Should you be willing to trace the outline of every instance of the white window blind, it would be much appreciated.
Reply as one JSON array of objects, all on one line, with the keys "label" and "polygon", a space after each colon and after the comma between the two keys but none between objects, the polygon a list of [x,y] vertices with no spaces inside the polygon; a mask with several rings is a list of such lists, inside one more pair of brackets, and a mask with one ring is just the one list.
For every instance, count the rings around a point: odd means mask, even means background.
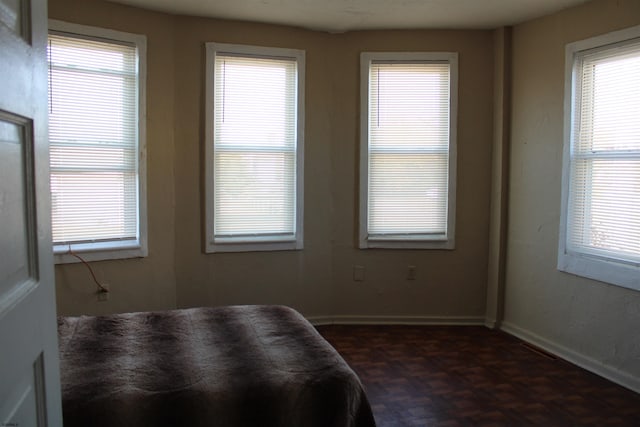
[{"label": "white window blind", "polygon": [[50,110],[49,125],[52,207],[52,229],[54,245],[60,245],[115,241],[137,241],[139,237],[138,135],[138,52],[134,44],[52,32],[49,36],[49,102]]},{"label": "white window blind", "polygon": [[[212,92],[209,96],[213,101],[211,110],[212,168],[208,172],[213,185],[208,206],[213,213],[207,216],[212,229],[209,243],[211,251],[301,249],[301,167],[300,68],[303,57],[302,51],[210,43],[208,47]],[[277,242],[293,242],[293,245],[277,246]]]},{"label": "white window blind", "polygon": [[438,60],[378,60],[374,58],[368,63],[367,135],[369,141],[362,147],[366,150],[367,189],[366,200],[366,240],[425,241],[446,241],[452,238],[450,207],[451,161],[450,155],[452,138],[451,106],[451,63],[448,59]]},{"label": "white window blind", "polygon": [[574,72],[573,123],[571,145],[567,229],[567,250],[623,262],[640,263],[640,38],[621,44],[583,51],[575,55]]}]

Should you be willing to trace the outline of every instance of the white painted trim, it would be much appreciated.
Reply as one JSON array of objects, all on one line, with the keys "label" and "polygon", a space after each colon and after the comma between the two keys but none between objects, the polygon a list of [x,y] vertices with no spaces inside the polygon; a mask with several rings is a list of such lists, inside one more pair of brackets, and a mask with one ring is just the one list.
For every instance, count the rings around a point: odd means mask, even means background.
[{"label": "white painted trim", "polygon": [[368,99],[369,95],[369,70],[371,63],[371,55],[363,52],[360,58],[360,137],[359,152],[360,156],[359,171],[359,249],[367,248],[368,224],[368,182],[369,170],[368,151],[369,129],[369,103]]},{"label": "white painted trim", "polygon": [[[127,259],[144,257],[147,255],[146,242],[144,247],[137,241],[116,241],[112,242],[88,243],[70,245],[73,252],[80,255],[84,261],[91,262],[104,260]],[[54,245],[53,248],[55,264],[70,264],[82,262],[79,259],[69,254],[69,245]]]},{"label": "white painted trim", "polygon": [[[148,256],[147,193],[146,114],[147,46],[147,39],[145,35],[130,33],[97,27],[83,25],[50,19],[48,22],[49,30],[59,33],[63,33],[81,38],[98,39],[115,43],[127,43],[136,47],[138,52],[138,80],[137,84],[138,110],[137,124],[138,128],[137,154],[138,169],[138,238],[135,242],[125,241],[121,242],[115,241],[94,244],[90,243],[72,245],[72,249],[87,261],[94,261],[120,259],[137,258]],[[68,245],[54,245],[54,264],[79,263],[78,258],[65,254]]]},{"label": "white painted trim", "polygon": [[[455,249],[457,154],[458,79],[458,52],[362,52],[360,60],[360,129],[359,212],[359,248],[416,249],[442,249],[451,250]],[[434,237],[424,236],[416,236],[412,238],[405,238],[401,237],[384,239],[370,237],[368,231],[368,187],[369,165],[368,153],[369,139],[369,71],[372,61],[388,61],[407,62],[411,61],[434,62],[441,62],[445,61],[450,64],[450,106],[448,200],[447,223],[447,235]]]},{"label": "white painted trim", "polygon": [[597,49],[608,50],[616,50],[616,44],[640,37],[640,25],[567,44],[565,48],[565,78],[563,152],[561,207],[557,263],[557,269],[564,272],[635,290],[640,291],[640,267],[638,263],[628,262],[619,262],[613,259],[586,252],[575,250],[571,250],[567,247],[568,219],[571,215],[569,211],[569,198],[571,175],[571,163],[573,123],[575,122],[575,115],[573,109],[574,97],[580,94],[579,79],[576,79],[576,56],[585,51]]},{"label": "white painted trim", "polygon": [[485,326],[490,329],[495,329],[499,328],[499,322],[495,319],[491,318],[485,318],[484,323]]},{"label": "white painted trim", "polygon": [[[304,145],[305,101],[305,50],[207,42],[205,46],[206,52],[205,103],[206,107],[205,142],[205,215],[206,221],[204,241],[204,249],[206,253],[223,252],[245,252],[262,251],[301,250],[304,246]],[[297,93],[296,188],[296,202],[295,235],[288,239],[268,238],[261,237],[256,239],[248,237],[235,241],[217,242],[214,235],[214,223],[215,201],[213,189],[214,176],[213,165],[214,152],[215,88],[215,62],[216,56],[219,52],[239,55],[269,58],[286,58],[297,62]]]},{"label": "white painted trim", "polygon": [[100,27],[83,25],[54,19],[48,19],[49,30],[67,33],[71,35],[87,36],[91,39],[103,39],[106,41],[119,41],[137,45],[142,43],[145,47],[145,54],[146,52],[146,35],[119,31]]},{"label": "white painted trim", "polygon": [[501,330],[534,345],[571,363],[640,394],[640,379],[594,359],[546,339],[534,333],[519,327],[509,322],[504,322],[499,326]]},{"label": "white painted trim", "polygon": [[335,324],[350,325],[422,325],[426,326],[431,325],[444,325],[471,326],[483,326],[485,321],[484,317],[468,316],[444,316],[440,317],[436,316],[387,316],[339,315],[331,315],[329,316],[310,316],[306,319],[314,325],[331,325]]},{"label": "white painted trim", "polygon": [[586,39],[573,42],[567,45],[567,50],[571,49],[573,52],[591,49],[632,39],[640,37],[640,25],[636,25],[628,28],[610,32],[608,33]]}]

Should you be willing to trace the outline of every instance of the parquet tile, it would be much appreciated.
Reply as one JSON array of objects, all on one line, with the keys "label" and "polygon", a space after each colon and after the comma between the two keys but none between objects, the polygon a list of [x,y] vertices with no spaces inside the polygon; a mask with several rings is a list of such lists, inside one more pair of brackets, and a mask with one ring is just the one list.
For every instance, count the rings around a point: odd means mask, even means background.
[{"label": "parquet tile", "polygon": [[482,327],[468,326],[376,326],[332,325],[317,327],[321,334],[335,347],[358,374],[365,386],[379,427],[436,426],[446,427],[485,426],[640,426],[640,395],[557,358],[536,352],[514,337]]}]

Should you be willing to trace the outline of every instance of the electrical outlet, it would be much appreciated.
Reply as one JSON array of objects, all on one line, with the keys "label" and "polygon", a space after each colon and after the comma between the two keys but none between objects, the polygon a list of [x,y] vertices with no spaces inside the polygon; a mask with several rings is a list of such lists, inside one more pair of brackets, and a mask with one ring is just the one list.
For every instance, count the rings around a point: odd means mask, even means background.
[{"label": "electrical outlet", "polygon": [[361,265],[354,265],[353,268],[353,280],[356,281],[364,281],[365,277],[365,267]]},{"label": "electrical outlet", "polygon": [[410,265],[409,265],[407,269],[407,280],[416,280],[416,266]]},{"label": "electrical outlet", "polygon": [[97,300],[100,302],[105,302],[109,300],[110,289],[108,284],[101,284],[104,289],[99,289],[97,292]]}]

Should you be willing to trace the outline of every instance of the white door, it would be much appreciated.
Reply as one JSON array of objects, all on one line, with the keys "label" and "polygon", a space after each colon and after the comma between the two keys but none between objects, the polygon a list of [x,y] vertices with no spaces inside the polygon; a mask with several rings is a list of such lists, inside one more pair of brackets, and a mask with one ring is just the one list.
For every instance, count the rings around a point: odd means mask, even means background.
[{"label": "white door", "polygon": [[0,426],[33,427],[62,425],[56,322],[53,262],[51,245],[47,124],[47,62],[46,58],[47,20],[46,0],[0,0]]}]

